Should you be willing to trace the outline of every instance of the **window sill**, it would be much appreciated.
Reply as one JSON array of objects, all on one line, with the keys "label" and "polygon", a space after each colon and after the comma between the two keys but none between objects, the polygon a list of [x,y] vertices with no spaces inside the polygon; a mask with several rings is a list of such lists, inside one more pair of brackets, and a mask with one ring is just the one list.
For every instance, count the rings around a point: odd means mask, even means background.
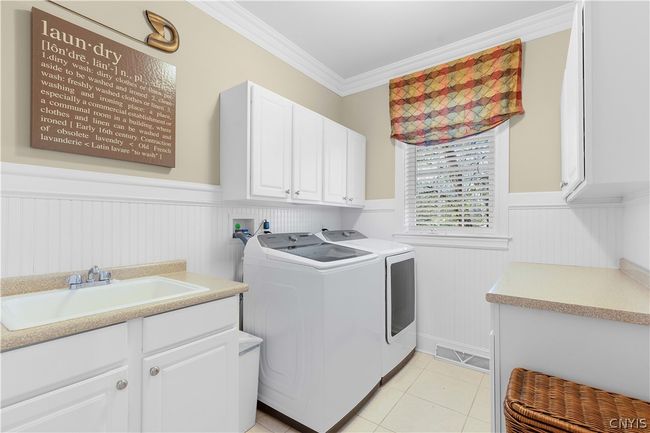
[{"label": "window sill", "polygon": [[482,249],[487,250],[508,250],[510,238],[509,236],[486,234],[444,234],[428,233],[405,232],[393,234],[393,238],[397,241],[416,246],[428,246],[454,248]]}]

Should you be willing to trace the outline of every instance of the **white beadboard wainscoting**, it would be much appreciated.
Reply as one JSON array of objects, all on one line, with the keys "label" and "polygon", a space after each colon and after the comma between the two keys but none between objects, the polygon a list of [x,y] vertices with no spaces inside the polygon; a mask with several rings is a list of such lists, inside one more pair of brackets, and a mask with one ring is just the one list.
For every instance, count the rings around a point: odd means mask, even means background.
[{"label": "white beadboard wainscoting", "polygon": [[28,275],[84,269],[96,264],[103,268],[185,258],[191,271],[232,279],[243,250],[242,242],[232,238],[231,218],[252,218],[258,225],[265,217],[271,221],[271,230],[275,232],[296,231],[319,231],[322,227],[340,228],[341,212],[336,208],[291,205],[275,206],[233,205],[222,202],[219,186],[102,173],[2,163],[1,225],[1,276]]},{"label": "white beadboard wainscoting", "polygon": [[[480,246],[462,247],[415,245],[417,261],[417,290],[418,350],[434,353],[436,343],[455,349],[489,357],[490,309],[484,295],[495,283],[507,264],[514,261],[617,268],[622,246],[622,207],[621,203],[593,204],[570,207],[564,203],[558,193],[531,193],[527,194],[510,194],[510,203],[508,211],[510,240],[507,249],[485,249]],[[370,236],[389,239],[398,231],[393,200],[370,200],[363,211],[345,210],[342,223],[346,227],[355,228]]]},{"label": "white beadboard wainscoting", "polygon": [[625,198],[623,210],[623,237],[622,256],[628,260],[646,269],[650,269],[650,195],[647,192]]}]

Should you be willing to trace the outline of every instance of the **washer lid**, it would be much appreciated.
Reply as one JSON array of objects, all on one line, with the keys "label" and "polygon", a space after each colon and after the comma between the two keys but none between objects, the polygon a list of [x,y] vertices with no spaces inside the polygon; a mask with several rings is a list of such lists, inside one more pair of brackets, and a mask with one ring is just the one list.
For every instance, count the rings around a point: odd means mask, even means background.
[{"label": "washer lid", "polygon": [[357,249],[360,249],[385,256],[400,254],[413,250],[412,246],[398,242],[374,238],[369,238],[357,231],[353,230],[328,230],[318,234],[319,237],[330,242],[335,242],[339,245]]},{"label": "washer lid", "polygon": [[306,233],[284,233],[280,234],[275,234],[259,235],[258,239],[261,246],[272,250],[275,252],[283,253],[309,260],[324,263],[343,261],[359,258],[366,256],[372,256],[372,253],[366,250],[353,248],[337,244],[324,242],[322,239],[314,235]]},{"label": "washer lid", "polygon": [[276,248],[276,251],[280,251],[320,262],[330,262],[360,257],[370,255],[370,252],[336,244],[322,242],[322,243],[314,245],[298,246],[292,246],[284,248]]}]

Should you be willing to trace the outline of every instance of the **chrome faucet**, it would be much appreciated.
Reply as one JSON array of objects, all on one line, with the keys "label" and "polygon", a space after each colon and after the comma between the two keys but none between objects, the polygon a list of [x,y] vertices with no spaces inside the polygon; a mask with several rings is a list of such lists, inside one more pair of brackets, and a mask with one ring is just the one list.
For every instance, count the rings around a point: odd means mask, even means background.
[{"label": "chrome faucet", "polygon": [[87,277],[85,282],[80,274],[73,274],[68,277],[68,281],[69,289],[76,289],[101,285],[106,285],[112,283],[112,276],[111,272],[100,270],[97,265],[95,265],[89,269],[87,273]]},{"label": "chrome faucet", "polygon": [[99,269],[97,265],[95,265],[89,269],[87,275],[87,282],[94,282],[96,275],[98,278],[99,274]]}]

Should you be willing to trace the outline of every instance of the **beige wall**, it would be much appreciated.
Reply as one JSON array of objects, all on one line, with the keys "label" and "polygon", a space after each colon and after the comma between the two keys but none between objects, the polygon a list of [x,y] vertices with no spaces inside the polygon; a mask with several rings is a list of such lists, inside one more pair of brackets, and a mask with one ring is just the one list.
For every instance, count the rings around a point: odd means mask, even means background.
[{"label": "beige wall", "polygon": [[[142,11],[149,9],[170,20],[180,32],[181,47],[176,53],[167,54],[131,40],[47,2],[1,2],[1,112],[0,159],[5,162],[42,165],[215,184],[219,184],[219,125],[218,96],[221,91],[247,80],[253,81],[335,120],[340,120],[340,97],[207,15],[186,1],[126,2],[68,2],[68,6],[97,20],[142,40],[150,33]],[[114,160],[30,148],[30,10],[32,5],[177,66],[176,145],[176,168],[172,169]]]},{"label": "beige wall", "polygon": [[[566,57],[570,32],[568,30],[524,43],[523,78],[522,94],[525,114],[512,119],[510,133],[510,192],[555,191],[560,189],[560,121],[559,116],[561,83]],[[394,148],[390,140],[390,120],[388,108],[388,84],[359,93],[343,97],[342,120],[345,125],[367,136],[366,199],[394,198]]]},{"label": "beige wall", "polygon": [[344,97],[341,115],[343,124],[361,133],[366,136],[366,199],[394,198],[395,171],[394,166],[394,146],[389,137],[391,133],[389,111],[389,96],[388,85],[384,85],[359,93]]},{"label": "beige wall", "polygon": [[[0,161],[136,175],[215,184],[219,184],[219,119],[218,96],[221,91],[247,80],[251,80],[364,134],[368,139],[366,193],[368,199],[394,198],[394,148],[389,138],[388,85],[382,86],[342,98],[184,1],[128,2],[67,2],[68,6],[142,40],[150,31],[141,13],[146,7],[173,21],[180,33],[181,47],[176,53],[167,54],[135,42],[47,2],[1,2],[1,96],[1,134]],[[177,69],[176,146],[176,167],[172,169],[128,162],[30,148],[30,13],[32,5],[175,65]],[[510,164],[510,192],[559,190],[560,177],[559,110],[560,87],[568,43],[569,30],[524,43],[523,100],[526,113],[511,121]]]}]

